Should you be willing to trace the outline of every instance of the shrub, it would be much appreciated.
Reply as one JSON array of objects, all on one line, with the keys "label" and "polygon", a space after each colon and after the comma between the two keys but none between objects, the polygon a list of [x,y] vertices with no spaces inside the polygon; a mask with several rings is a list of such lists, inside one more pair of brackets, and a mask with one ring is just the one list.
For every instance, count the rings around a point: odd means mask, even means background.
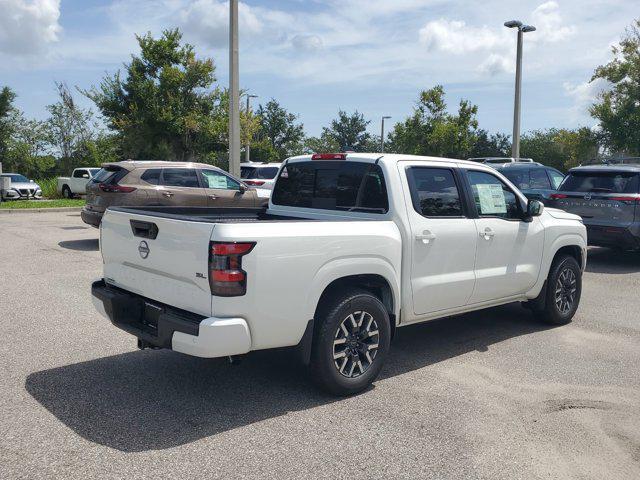
[{"label": "shrub", "polygon": [[35,182],[41,187],[42,191],[43,197],[48,199],[63,198],[57,191],[57,177],[47,177],[49,178],[39,179]]}]

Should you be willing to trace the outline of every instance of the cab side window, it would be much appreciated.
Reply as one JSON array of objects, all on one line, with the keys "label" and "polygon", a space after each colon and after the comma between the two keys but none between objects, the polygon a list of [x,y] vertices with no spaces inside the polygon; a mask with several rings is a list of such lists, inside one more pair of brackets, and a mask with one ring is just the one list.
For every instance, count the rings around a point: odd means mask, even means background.
[{"label": "cab side window", "polygon": [[142,174],[140,178],[144,181],[153,185],[158,185],[160,181],[161,171],[161,169],[148,169]]},{"label": "cab side window", "polygon": [[236,181],[220,172],[213,170],[201,170],[205,188],[215,189],[236,190],[240,190],[240,184]]},{"label": "cab side window", "polygon": [[521,207],[519,200],[515,193],[504,183],[497,177],[492,174],[486,172],[471,170],[467,170],[467,174],[472,190],[478,214],[481,217],[496,217],[508,219],[522,219]]},{"label": "cab side window", "polygon": [[83,175],[88,175],[88,172],[85,170],[75,170],[73,173],[73,178],[83,178]]},{"label": "cab side window", "polygon": [[406,170],[414,208],[417,212],[426,217],[459,217],[464,216],[460,193],[452,170],[442,168],[420,167],[411,167]]}]

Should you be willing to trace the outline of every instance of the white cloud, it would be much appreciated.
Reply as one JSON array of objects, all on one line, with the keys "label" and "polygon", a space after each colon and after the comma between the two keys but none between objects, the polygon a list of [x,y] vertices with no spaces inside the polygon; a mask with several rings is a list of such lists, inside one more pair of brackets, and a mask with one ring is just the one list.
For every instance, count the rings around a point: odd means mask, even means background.
[{"label": "white cloud", "polygon": [[[184,32],[189,35],[195,35],[206,45],[216,48],[223,47],[228,44],[229,32],[229,2],[223,2],[215,0],[198,0],[185,7],[180,14],[180,19]],[[262,22],[257,18],[254,8],[240,1],[238,9],[238,27],[242,35],[255,35],[260,33],[263,28]]]},{"label": "white cloud", "polygon": [[500,54],[492,53],[479,65],[477,70],[482,73],[494,76],[503,73],[513,73],[515,70],[515,59],[511,56],[504,55]]},{"label": "white cloud", "polygon": [[9,55],[32,54],[42,52],[49,44],[58,40],[58,36],[62,29],[58,22],[60,15],[60,0],[0,0],[0,51]]},{"label": "white cloud", "polygon": [[563,82],[564,93],[573,100],[574,104],[571,113],[573,118],[581,118],[587,113],[589,108],[596,100],[599,94],[609,89],[611,85],[608,81],[599,78],[589,82],[590,81],[579,83]]},{"label": "white cloud", "polygon": [[461,54],[494,48],[501,42],[502,38],[498,33],[490,30],[486,27],[479,27],[468,26],[465,21],[451,20],[441,19],[429,22],[419,30],[419,37],[420,41],[429,51],[439,51],[456,54]]},{"label": "white cloud", "polygon": [[317,51],[323,48],[323,42],[322,38],[316,35],[295,35],[291,40],[292,45],[295,49],[308,52],[313,51]]},{"label": "white cloud", "polygon": [[559,5],[555,0],[551,0],[539,5],[531,14],[532,24],[536,26],[537,32],[535,35],[535,40],[549,43],[562,41],[572,36],[576,33],[577,29],[576,25],[570,25],[566,23],[561,14]]}]

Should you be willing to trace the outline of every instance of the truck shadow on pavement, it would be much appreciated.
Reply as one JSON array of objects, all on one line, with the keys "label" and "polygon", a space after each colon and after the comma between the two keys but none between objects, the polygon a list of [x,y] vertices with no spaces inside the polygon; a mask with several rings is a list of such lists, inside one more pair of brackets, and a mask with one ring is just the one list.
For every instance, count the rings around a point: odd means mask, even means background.
[{"label": "truck shadow on pavement", "polygon": [[640,272],[640,252],[621,251],[605,248],[591,248],[588,250],[586,271],[592,273],[619,274],[624,274]]},{"label": "truck shadow on pavement", "polygon": [[[195,358],[169,351],[136,351],[32,373],[26,379],[25,388],[37,401],[69,428],[87,440],[125,452],[135,452],[172,448],[223,432],[286,414],[291,411],[300,411],[342,400],[321,393],[311,384],[304,369],[295,360],[290,349],[253,352],[238,366],[232,366],[222,359],[209,360]],[[377,382],[425,367],[473,351],[485,351],[492,345],[514,337],[542,331],[550,327],[534,321],[530,313],[516,304],[399,329],[385,368]]]},{"label": "truck shadow on pavement", "polygon": [[91,239],[84,239],[74,240],[60,241],[57,245],[61,247],[67,249],[79,251],[99,251],[99,241],[96,237]]}]

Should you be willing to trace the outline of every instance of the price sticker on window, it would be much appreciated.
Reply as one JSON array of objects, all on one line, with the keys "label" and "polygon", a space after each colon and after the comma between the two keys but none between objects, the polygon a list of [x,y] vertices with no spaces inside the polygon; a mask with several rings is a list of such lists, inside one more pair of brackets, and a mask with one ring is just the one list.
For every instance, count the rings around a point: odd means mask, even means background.
[{"label": "price sticker on window", "polygon": [[498,214],[506,214],[507,210],[505,196],[501,185],[497,184],[476,184],[479,198],[481,214],[485,215]]}]

